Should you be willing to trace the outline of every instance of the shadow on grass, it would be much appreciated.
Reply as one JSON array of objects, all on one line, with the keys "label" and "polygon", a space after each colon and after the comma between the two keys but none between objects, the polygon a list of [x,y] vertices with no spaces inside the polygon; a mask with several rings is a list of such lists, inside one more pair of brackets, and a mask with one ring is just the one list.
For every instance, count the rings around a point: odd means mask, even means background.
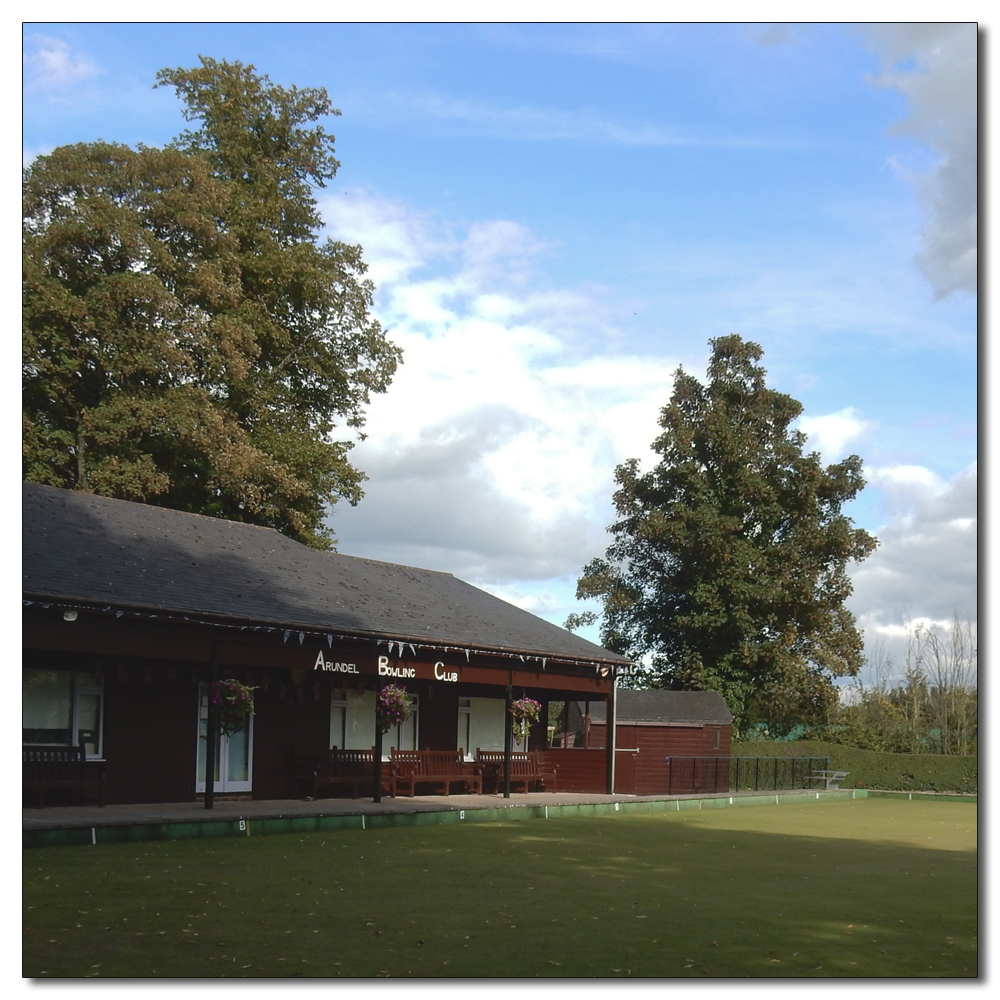
[{"label": "shadow on grass", "polygon": [[[975,807],[950,805],[944,813],[913,803],[904,816],[875,801],[847,811],[839,804],[687,814],[541,821],[529,829],[520,823],[283,836],[209,843],[200,841],[25,851],[24,976],[600,977],[975,977],[977,902],[975,831],[946,833],[947,824],[967,827]],[[849,836],[822,836],[816,829],[834,829],[846,823]]]}]

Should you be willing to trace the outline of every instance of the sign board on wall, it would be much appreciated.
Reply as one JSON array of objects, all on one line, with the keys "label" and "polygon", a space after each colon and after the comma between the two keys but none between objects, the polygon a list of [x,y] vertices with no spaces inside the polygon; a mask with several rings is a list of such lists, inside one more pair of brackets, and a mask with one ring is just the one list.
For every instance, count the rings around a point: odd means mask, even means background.
[{"label": "sign board on wall", "polygon": [[453,683],[461,682],[504,687],[509,683],[516,687],[549,688],[591,694],[605,695],[610,688],[610,672],[607,667],[599,668],[591,675],[570,675],[529,671],[522,667],[512,671],[501,667],[446,664],[442,661],[428,662],[413,660],[392,659],[387,655],[359,658],[354,661],[328,659],[321,650],[314,660],[313,670],[357,676],[380,677],[389,680],[411,681],[420,680]]},{"label": "sign board on wall", "polygon": [[375,670],[365,669],[366,665],[352,662],[335,661],[325,658],[323,652],[318,652],[313,669],[328,672],[357,675],[377,672],[378,676],[396,679],[427,679],[455,683],[459,680],[460,672],[458,667],[445,665],[441,660],[433,664],[416,662],[406,663],[402,661],[394,663],[390,661],[388,656],[378,656]]}]

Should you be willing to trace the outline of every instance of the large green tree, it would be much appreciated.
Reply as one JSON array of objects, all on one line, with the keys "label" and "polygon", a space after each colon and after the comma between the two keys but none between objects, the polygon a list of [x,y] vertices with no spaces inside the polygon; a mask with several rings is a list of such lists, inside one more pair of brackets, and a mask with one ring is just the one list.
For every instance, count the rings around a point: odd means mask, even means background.
[{"label": "large green tree", "polygon": [[333,138],[316,121],[337,113],[323,89],[284,89],[248,65],[203,59],[197,68],[160,71],[157,85],[174,87],[194,127],[162,150],[97,143],[63,147],[36,160],[24,173],[24,478],[31,480],[266,525],[323,548],[331,543],[323,521],[329,503],[360,500],[364,475],[347,460],[352,436],[361,428],[370,394],[386,390],[401,356],[370,314],[373,291],[359,247],[319,238],[322,227],[314,192],[337,173]]},{"label": "large green tree", "polygon": [[614,539],[605,556],[588,564],[578,584],[577,598],[598,598],[603,604],[601,639],[610,649],[637,658],[649,656],[649,680],[665,688],[719,690],[732,710],[737,730],[758,719],[774,724],[815,719],[834,701],[833,677],[857,674],[862,662],[862,638],[844,602],[852,591],[846,565],[873,552],[878,542],[842,513],[842,506],[864,487],[858,456],[824,468],[817,453],[804,454],[805,434],[790,427],[803,409],[795,399],[766,387],[761,348],[734,335],[713,340],[707,385],[678,369],[670,403],[661,410],[661,433],[652,446],[661,459],[651,471],[642,474],[636,459],[617,467],[614,502],[620,519],[609,529]]}]

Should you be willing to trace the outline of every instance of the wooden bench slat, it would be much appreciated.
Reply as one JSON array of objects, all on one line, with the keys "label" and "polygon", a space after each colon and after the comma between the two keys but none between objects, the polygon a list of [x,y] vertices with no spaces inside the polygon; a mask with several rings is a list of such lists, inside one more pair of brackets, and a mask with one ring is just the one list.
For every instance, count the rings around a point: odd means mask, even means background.
[{"label": "wooden bench slat", "polygon": [[96,791],[100,807],[105,806],[104,780],[105,774],[103,761],[88,761],[82,747],[50,747],[22,746],[23,789],[38,792],[39,809],[44,807],[47,792],[54,789],[75,789],[80,791],[82,801],[84,791]]},{"label": "wooden bench slat", "polygon": [[[547,765],[544,753],[537,751],[515,751],[511,753],[510,772],[510,781],[512,789],[516,786],[521,786],[526,794],[532,785],[541,786],[547,791],[556,791],[557,781],[555,769]],[[497,786],[502,780],[505,756],[504,751],[476,749],[477,762],[486,767],[497,769]]]},{"label": "wooden bench slat", "polygon": [[[374,750],[346,750],[334,748],[328,750],[300,752],[296,755],[296,777],[298,790],[305,788],[311,790],[313,800],[318,798],[320,789],[326,788],[347,787],[351,789],[353,798],[357,798],[359,789],[365,787],[371,788],[373,784],[375,759]],[[395,779],[390,768],[383,767],[382,785],[392,798],[396,795]]]},{"label": "wooden bench slat", "polygon": [[397,787],[408,786],[410,798],[414,796],[416,784],[443,785],[443,795],[450,795],[451,785],[461,781],[466,788],[471,787],[477,795],[482,793],[482,775],[480,765],[467,763],[464,759],[464,750],[454,751],[419,750],[414,751],[391,749],[391,761]]}]

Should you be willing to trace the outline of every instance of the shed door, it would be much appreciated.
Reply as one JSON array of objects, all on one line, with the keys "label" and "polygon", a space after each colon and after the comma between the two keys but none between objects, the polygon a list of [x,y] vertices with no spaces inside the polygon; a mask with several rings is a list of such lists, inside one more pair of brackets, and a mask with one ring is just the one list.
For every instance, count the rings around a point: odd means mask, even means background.
[{"label": "shed door", "polygon": [[614,792],[621,794],[636,794],[636,773],[637,759],[639,754],[637,741],[638,735],[636,727],[618,724],[616,730],[615,773]]}]

